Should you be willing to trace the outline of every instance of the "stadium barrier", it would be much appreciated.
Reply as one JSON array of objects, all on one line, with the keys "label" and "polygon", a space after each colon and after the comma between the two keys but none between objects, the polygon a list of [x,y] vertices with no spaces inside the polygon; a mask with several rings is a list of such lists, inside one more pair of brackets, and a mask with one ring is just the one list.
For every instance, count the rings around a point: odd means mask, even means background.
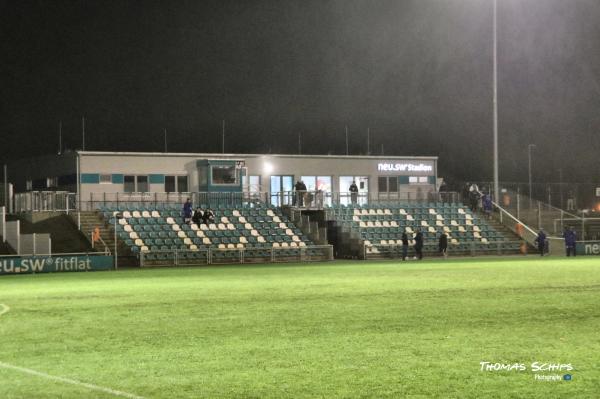
[{"label": "stadium barrier", "polygon": [[139,254],[140,267],[161,266],[204,265],[214,264],[273,263],[296,262],[327,261],[333,260],[333,246],[329,245],[323,245],[321,246],[310,246],[299,248],[252,247],[231,249],[225,249],[211,248],[193,251],[189,250],[145,251]]},{"label": "stadium barrier", "polygon": [[19,193],[14,195],[14,209],[16,213],[29,212],[65,212],[68,213],[77,209],[77,194],[64,191],[31,191],[29,192]]},{"label": "stadium barrier", "polygon": [[[447,251],[448,256],[458,256],[505,255],[514,255],[521,249],[522,241],[492,241],[484,244],[472,242],[455,246],[449,243]],[[368,260],[387,258],[392,259],[397,259],[402,257],[402,245],[396,244],[371,244],[363,246],[363,259]],[[437,249],[437,243],[435,244],[429,244],[424,247],[423,254],[426,256],[442,256]],[[414,246],[409,246],[408,257],[411,258],[415,256]]]}]

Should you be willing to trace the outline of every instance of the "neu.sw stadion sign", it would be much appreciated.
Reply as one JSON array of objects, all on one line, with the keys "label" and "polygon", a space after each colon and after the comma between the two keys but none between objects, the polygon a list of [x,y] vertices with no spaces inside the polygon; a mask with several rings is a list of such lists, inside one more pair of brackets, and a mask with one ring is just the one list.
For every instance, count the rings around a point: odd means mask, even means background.
[{"label": "neu.sw stadion sign", "polygon": [[40,273],[63,272],[102,271],[113,269],[114,260],[112,256],[103,255],[81,254],[67,255],[37,256],[14,256],[0,257],[0,275],[15,274],[31,274]]},{"label": "neu.sw stadion sign", "polygon": [[600,241],[583,241],[581,242],[577,242],[576,245],[576,254],[579,255],[600,255]]}]

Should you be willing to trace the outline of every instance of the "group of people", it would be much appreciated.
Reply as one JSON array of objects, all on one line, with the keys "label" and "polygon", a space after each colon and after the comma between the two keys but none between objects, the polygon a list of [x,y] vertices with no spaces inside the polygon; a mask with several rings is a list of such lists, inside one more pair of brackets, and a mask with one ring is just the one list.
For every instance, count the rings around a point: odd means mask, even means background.
[{"label": "group of people", "polygon": [[308,191],[306,184],[302,180],[298,180],[294,187],[294,191],[292,201],[292,205],[300,207],[309,206],[313,206],[319,208],[323,207],[324,196],[324,192],[320,187],[315,191]]},{"label": "group of people", "polygon": [[[424,236],[420,229],[416,229],[414,237],[414,243],[415,259],[422,260],[423,256]],[[448,241],[448,237],[446,233],[442,232],[439,238],[438,245],[438,250],[446,259],[447,255]],[[408,254],[409,242],[408,234],[405,229],[401,236],[402,248],[402,260],[404,261],[408,258]]]},{"label": "group of people", "polygon": [[[565,243],[566,257],[576,256],[576,248],[577,236],[576,231],[570,226],[565,228],[563,234],[563,238]],[[544,256],[548,251],[548,243],[547,236],[543,229],[540,229],[535,240],[535,244],[541,257]]]},{"label": "group of people", "polygon": [[491,195],[489,193],[485,193],[481,191],[476,183],[466,183],[463,192],[463,199],[468,199],[470,211],[476,212],[480,207],[487,216],[490,219],[493,208],[493,204]]},{"label": "group of people", "polygon": [[183,205],[183,215],[184,223],[187,224],[195,223],[196,225],[205,224],[207,225],[215,222],[215,216],[213,212],[210,208],[203,210],[199,207],[194,211],[192,203],[189,197]]}]

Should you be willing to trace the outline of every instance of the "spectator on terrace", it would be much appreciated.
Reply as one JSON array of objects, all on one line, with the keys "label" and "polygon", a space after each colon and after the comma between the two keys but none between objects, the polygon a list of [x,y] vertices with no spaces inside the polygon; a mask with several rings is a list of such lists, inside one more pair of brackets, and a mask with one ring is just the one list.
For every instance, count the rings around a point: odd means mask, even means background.
[{"label": "spectator on terrace", "polygon": [[184,204],[183,207],[183,213],[184,223],[189,224],[191,220],[192,216],[192,204],[190,198],[188,198]]},{"label": "spectator on terrace", "polygon": [[482,200],[482,204],[484,212],[489,220],[490,217],[491,219],[491,215],[493,207],[492,199],[490,194],[484,194]]},{"label": "spectator on terrace", "polygon": [[195,225],[199,225],[202,223],[203,217],[203,213],[201,209],[199,208],[197,208],[194,213],[192,219],[193,223],[197,224]]},{"label": "spectator on terrace", "polygon": [[359,190],[354,180],[349,187],[349,190],[352,204],[357,204],[358,190],[359,192]]},{"label": "spectator on terrace", "polygon": [[209,207],[204,213],[202,217],[203,222],[207,225],[211,224],[215,222],[215,216],[211,209]]}]

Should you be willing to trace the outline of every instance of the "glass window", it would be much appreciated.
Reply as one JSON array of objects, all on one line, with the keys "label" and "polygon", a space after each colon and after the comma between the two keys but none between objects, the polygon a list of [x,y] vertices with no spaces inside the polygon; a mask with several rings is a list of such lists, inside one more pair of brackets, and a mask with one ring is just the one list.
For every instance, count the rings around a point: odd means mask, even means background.
[{"label": "glass window", "polygon": [[421,183],[428,183],[428,177],[426,176],[422,176],[418,178],[418,182]]},{"label": "glass window", "polygon": [[301,179],[304,183],[306,185],[307,191],[315,191],[316,189],[316,176],[301,176]]},{"label": "glass window", "polygon": [[236,170],[235,165],[211,165],[212,173],[212,184],[236,184]]},{"label": "glass window", "polygon": [[188,192],[188,176],[177,176],[177,191],[180,192]]},{"label": "glass window", "polygon": [[382,176],[378,177],[378,190],[380,193],[387,192],[387,186],[388,178],[386,177],[380,177]]},{"label": "glass window", "polygon": [[413,184],[418,183],[418,178],[415,176],[410,176],[409,179],[409,184]]},{"label": "glass window", "polygon": [[129,175],[125,175],[124,178],[124,192],[129,192],[127,193],[135,192],[135,176]]},{"label": "glass window", "polygon": [[318,176],[317,179],[317,189],[322,191],[325,192],[331,192],[332,190],[332,177],[330,176]]},{"label": "glass window", "polygon": [[394,192],[394,193],[398,192],[398,178],[395,176],[391,176],[393,177],[389,177],[388,184],[388,191],[390,192]]},{"label": "glass window", "polygon": [[173,192],[176,192],[176,185],[175,176],[165,176],[165,192],[169,193]]},{"label": "glass window", "polygon": [[102,184],[111,184],[112,182],[112,175],[110,174],[100,174],[99,179],[99,183]]},{"label": "glass window", "polygon": [[137,176],[137,192],[147,192],[149,191],[148,186],[148,176]]},{"label": "glass window", "polygon": [[254,193],[256,193],[260,192],[260,176],[255,175],[251,175],[249,176],[243,176],[242,179],[244,191]]},{"label": "glass window", "polygon": [[47,185],[45,185],[49,188],[57,187],[58,185],[58,178],[56,177],[48,177],[47,180]]}]

